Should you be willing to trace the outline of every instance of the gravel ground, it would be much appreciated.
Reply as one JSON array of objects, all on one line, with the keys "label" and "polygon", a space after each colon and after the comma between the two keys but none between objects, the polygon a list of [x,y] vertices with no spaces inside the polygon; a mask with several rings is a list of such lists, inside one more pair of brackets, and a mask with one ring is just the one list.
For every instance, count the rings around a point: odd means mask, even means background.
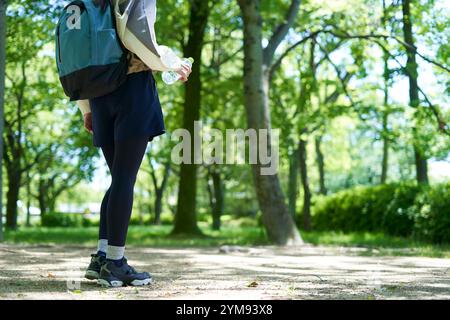
[{"label": "gravel ground", "polygon": [[315,246],[306,246],[297,248],[259,247],[185,248],[127,248],[127,256],[131,264],[139,270],[152,272],[155,281],[152,286],[138,288],[130,287],[115,289],[105,289],[82,277],[90,258],[91,248],[76,246],[44,246],[0,245],[0,299],[195,299],[365,299],[450,299],[450,259],[441,259],[417,257],[369,256],[365,248],[346,248]]}]

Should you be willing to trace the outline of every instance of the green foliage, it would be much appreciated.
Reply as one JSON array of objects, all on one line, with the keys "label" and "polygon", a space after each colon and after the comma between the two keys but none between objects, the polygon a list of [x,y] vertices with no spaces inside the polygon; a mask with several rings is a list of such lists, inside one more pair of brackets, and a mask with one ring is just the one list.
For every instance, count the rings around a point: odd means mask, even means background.
[{"label": "green foliage", "polygon": [[416,197],[414,204],[410,209],[410,210],[415,216],[414,234],[421,239],[427,239],[437,243],[450,243],[450,184],[446,184],[438,187],[431,187],[424,188],[423,192]]},{"label": "green foliage", "polygon": [[[388,204],[385,209],[383,217],[381,228],[385,230],[389,234],[403,236],[409,236],[414,225],[414,214],[409,210],[415,199],[420,193],[422,188],[416,185],[399,184],[401,185],[389,185],[385,191],[385,200]],[[382,203],[380,207],[384,207]]]},{"label": "green foliage", "polygon": [[[191,238],[170,236],[172,226],[130,226],[126,245],[141,247],[217,247],[223,244],[236,245],[266,245],[267,241],[262,227],[246,226],[224,225],[221,231],[212,231],[209,225],[204,223],[198,223],[207,237]],[[343,247],[362,247],[357,253],[361,255],[396,256],[425,256],[443,258],[450,258],[450,245],[435,245],[424,242],[398,237],[388,236],[382,233],[370,233],[366,232],[352,233],[332,232],[305,232],[301,235],[306,242],[315,245],[326,245]],[[7,230],[5,236],[7,243],[36,244],[51,244],[84,245],[95,246],[99,228],[91,227],[69,228],[43,228],[21,228],[17,231]]]},{"label": "green foliage", "polygon": [[450,184],[437,185],[432,187],[426,186],[419,186],[412,184],[389,184],[372,187],[359,187],[339,192],[331,196],[317,198],[313,210],[313,227],[317,230],[330,230],[348,232],[383,232],[390,235],[407,237],[411,236],[424,240],[439,243],[450,243]]},{"label": "green foliage", "polygon": [[[131,246],[150,247],[216,247],[222,245],[267,245],[268,241],[262,228],[258,227],[236,227],[224,226],[221,231],[212,231],[208,223],[198,223],[205,236],[201,237],[171,236],[172,226],[130,226],[127,238],[127,245]],[[66,244],[89,245],[91,246],[96,244],[98,232],[98,228],[94,227],[78,227],[74,228],[56,227],[44,227],[40,228],[22,228],[17,231],[8,230],[5,234],[5,240],[10,243],[37,243],[41,244],[48,243]]]},{"label": "green foliage", "polygon": [[[405,48],[393,39],[348,38],[352,35],[383,34],[402,39],[401,5],[387,0],[385,14],[380,0],[302,0],[298,18],[275,54],[275,61],[288,51],[270,81],[270,111],[271,127],[281,129],[279,177],[284,188],[288,186],[289,156],[297,150],[299,138],[308,140],[307,163],[309,180],[313,191],[318,190],[319,180],[314,145],[315,135],[321,138],[324,157],[325,185],[330,193],[360,185],[372,185],[379,182],[384,140],[388,142],[389,155],[387,181],[406,181],[415,177],[413,143],[431,161],[447,160],[450,153],[450,137],[437,132],[436,120],[422,94],[419,108],[410,108],[407,101],[407,87],[404,68],[406,63]],[[5,202],[29,204],[51,212],[44,215],[43,224],[54,227],[98,226],[98,220],[77,214],[52,213],[61,204],[78,206],[101,201],[107,182],[89,183],[96,175],[98,150],[92,147],[92,137],[84,129],[81,115],[73,104],[69,104],[61,89],[54,64],[54,26],[64,2],[32,0],[10,0],[7,16],[4,158],[4,185],[20,185],[18,199],[5,197]],[[449,242],[448,186],[431,188],[419,187],[408,184],[395,184],[379,187],[360,187],[326,198],[316,198],[314,221],[320,229],[335,229],[347,232],[362,230],[428,239],[437,242]],[[244,71],[242,19],[237,1],[216,1],[207,25],[201,64],[201,118],[206,128],[231,129],[247,127],[242,76]],[[413,1],[411,14],[417,51],[447,68],[449,64],[449,10],[443,1]],[[219,166],[225,190],[223,223],[237,228],[262,226],[250,165],[240,166]],[[155,192],[150,173],[150,162],[154,168],[158,184],[162,181],[174,142],[167,135],[154,140],[143,164],[135,195],[136,210],[131,225],[152,226]],[[190,1],[166,0],[158,9],[156,29],[160,44],[173,47],[180,55],[185,48],[189,32]],[[418,58],[420,86],[446,122],[450,122],[449,96],[450,84],[447,70]],[[165,86],[156,74],[168,134],[182,126],[183,85]],[[261,1],[264,46],[283,19],[291,0]],[[172,228],[180,166],[173,165],[164,193],[162,222],[164,230]],[[197,218],[209,231],[211,224],[211,203],[207,187],[206,167],[199,167]],[[289,51],[291,46],[316,31],[322,32]],[[302,204],[302,192],[297,201],[298,212]],[[71,231],[65,228],[61,238]],[[381,46],[389,50],[387,57]],[[429,175],[437,175],[433,167]]]},{"label": "green foliage", "polygon": [[151,223],[151,217],[147,215],[147,216],[144,217],[136,215],[133,215],[130,220],[130,221],[129,225],[133,226],[137,226],[150,225]]},{"label": "green foliage", "polygon": [[44,227],[61,227],[65,228],[80,227],[86,227],[93,226],[94,223],[80,214],[75,214],[56,212],[52,212],[46,214],[42,216],[41,221],[41,225]]}]

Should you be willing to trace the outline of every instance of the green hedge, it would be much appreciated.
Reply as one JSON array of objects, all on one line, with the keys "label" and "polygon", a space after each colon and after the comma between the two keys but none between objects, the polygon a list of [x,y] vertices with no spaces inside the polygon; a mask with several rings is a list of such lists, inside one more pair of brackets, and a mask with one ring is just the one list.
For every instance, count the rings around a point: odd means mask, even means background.
[{"label": "green hedge", "polygon": [[390,235],[409,237],[440,243],[450,243],[450,183],[433,186],[418,186],[414,184],[390,184],[371,187],[359,187],[339,192],[330,196],[316,198],[313,208],[312,224],[315,230],[328,230],[348,232],[383,232]]},{"label": "green hedge", "polygon": [[[90,227],[99,226],[99,215],[97,218],[91,219],[81,214],[73,213],[69,213],[53,212],[45,215],[41,220],[41,225],[45,227]],[[152,225],[154,217],[150,217],[149,215],[145,215],[141,221],[138,215],[133,215],[130,220],[129,224],[134,226],[147,225]],[[172,216],[164,213],[161,217],[161,225],[173,225],[173,220]]]},{"label": "green hedge", "polygon": [[44,215],[41,219],[41,225],[45,227],[87,227],[94,226],[98,225],[98,222],[92,221],[81,214],[73,214],[57,212],[51,212],[53,213],[48,213]]}]

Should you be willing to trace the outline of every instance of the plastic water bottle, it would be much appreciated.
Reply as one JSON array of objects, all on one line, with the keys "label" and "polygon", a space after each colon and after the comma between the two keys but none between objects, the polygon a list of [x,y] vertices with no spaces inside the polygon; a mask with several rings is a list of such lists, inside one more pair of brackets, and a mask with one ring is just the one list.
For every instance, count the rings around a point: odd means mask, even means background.
[{"label": "plastic water bottle", "polygon": [[[162,78],[165,84],[166,83],[167,85],[171,85],[177,82],[181,77],[177,72],[173,71],[167,71],[162,73]],[[192,68],[192,67],[194,60],[193,58],[186,58],[182,60],[182,61],[190,67]]]}]

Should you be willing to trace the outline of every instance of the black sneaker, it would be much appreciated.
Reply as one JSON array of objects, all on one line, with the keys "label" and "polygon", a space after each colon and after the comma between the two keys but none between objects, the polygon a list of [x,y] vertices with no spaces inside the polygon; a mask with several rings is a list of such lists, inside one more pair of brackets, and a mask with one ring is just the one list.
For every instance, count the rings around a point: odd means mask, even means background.
[{"label": "black sneaker", "polygon": [[124,257],[122,267],[118,267],[113,261],[109,261],[102,266],[101,269],[99,278],[97,282],[104,287],[111,287],[134,286],[143,286],[148,285],[152,283],[152,277],[149,273],[145,272],[139,273],[132,267],[128,265],[127,261]]},{"label": "black sneaker", "polygon": [[106,258],[103,256],[95,254],[91,254],[91,261],[87,269],[84,277],[90,280],[97,280],[99,277],[101,268],[106,262]]}]

